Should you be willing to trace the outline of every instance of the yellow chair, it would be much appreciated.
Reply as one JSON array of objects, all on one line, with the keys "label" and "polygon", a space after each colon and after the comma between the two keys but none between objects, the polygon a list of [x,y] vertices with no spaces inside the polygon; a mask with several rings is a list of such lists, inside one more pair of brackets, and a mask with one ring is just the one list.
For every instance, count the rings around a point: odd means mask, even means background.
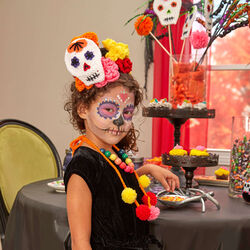
[{"label": "yellow chair", "polygon": [[37,181],[47,179],[54,178],[62,176],[62,167],[59,155],[55,147],[49,138],[41,131],[28,123],[19,120],[9,119],[4,120],[0,120],[0,227],[1,239],[4,240],[4,234],[9,213],[11,209],[17,193],[24,185]]}]

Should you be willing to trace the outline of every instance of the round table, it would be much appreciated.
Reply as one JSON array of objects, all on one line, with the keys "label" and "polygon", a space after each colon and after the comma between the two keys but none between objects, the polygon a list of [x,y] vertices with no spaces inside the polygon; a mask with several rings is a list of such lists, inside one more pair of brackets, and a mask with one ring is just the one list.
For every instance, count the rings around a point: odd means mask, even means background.
[{"label": "round table", "polygon": [[[206,191],[214,191],[215,197],[221,205],[220,211],[210,201],[206,201],[206,213],[201,213],[201,203],[195,203],[178,209],[168,208],[161,204],[158,204],[161,209],[161,213],[158,219],[150,223],[150,230],[162,243],[165,250],[250,250],[250,206],[241,200],[233,199],[228,196],[227,188],[219,187],[205,187]],[[66,210],[66,197],[65,193],[58,193],[47,186],[47,183],[53,180],[46,180],[33,183],[23,187],[18,193],[9,217],[6,232],[6,237],[3,250],[63,250],[63,244],[69,230],[68,226]]]}]

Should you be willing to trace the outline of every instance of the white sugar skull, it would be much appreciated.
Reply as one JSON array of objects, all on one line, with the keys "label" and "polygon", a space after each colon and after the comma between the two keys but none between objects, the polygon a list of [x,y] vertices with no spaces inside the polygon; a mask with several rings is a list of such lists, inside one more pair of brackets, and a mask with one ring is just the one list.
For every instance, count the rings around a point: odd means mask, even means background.
[{"label": "white sugar skull", "polygon": [[75,77],[79,79],[87,86],[103,81],[105,77],[104,71],[101,60],[101,52],[99,48],[94,41],[84,38],[79,38],[72,41],[66,50],[65,55],[65,60],[66,66],[69,72]]},{"label": "white sugar skull", "polygon": [[187,15],[183,27],[182,35],[181,39],[184,40],[184,39],[189,37],[192,26],[194,21],[196,17],[197,10],[197,6],[195,4]]},{"label": "white sugar skull", "polygon": [[158,17],[161,24],[161,25],[166,26],[164,25],[176,24],[178,19],[182,3],[182,1],[180,0],[155,0],[153,4],[153,7],[154,11]]},{"label": "white sugar skull", "polygon": [[208,33],[210,34],[211,32],[213,23],[212,22],[213,5],[213,0],[205,0],[204,7],[204,15],[206,22],[206,28]]},{"label": "white sugar skull", "polygon": [[243,192],[245,192],[249,194],[250,196],[250,181],[245,181],[243,189]]}]

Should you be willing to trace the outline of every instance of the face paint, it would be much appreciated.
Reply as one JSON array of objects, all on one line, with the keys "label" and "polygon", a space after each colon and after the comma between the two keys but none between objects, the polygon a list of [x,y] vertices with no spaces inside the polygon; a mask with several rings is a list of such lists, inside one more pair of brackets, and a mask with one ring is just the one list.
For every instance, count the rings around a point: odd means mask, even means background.
[{"label": "face paint", "polygon": [[95,43],[95,42],[89,39],[83,38],[78,38],[71,42],[67,49],[65,53],[65,62],[68,70],[71,74],[79,79],[87,86],[89,86],[95,83],[102,82],[105,78],[103,66],[101,60],[101,52],[99,48]]},{"label": "face paint", "polygon": [[192,26],[194,21],[196,17],[197,10],[197,6],[195,5],[194,7],[193,5],[191,11],[187,14],[184,25],[183,26],[183,30],[181,39],[184,40],[184,39],[189,37]]},{"label": "face paint", "polygon": [[180,0],[155,0],[153,4],[153,9],[156,14],[158,17],[161,24],[161,25],[166,26],[164,25],[176,24],[179,17],[180,9],[181,9],[182,1]]},{"label": "face paint", "polygon": [[124,91],[122,92],[121,93],[117,95],[118,100],[121,102],[126,103],[129,99],[130,98],[126,92]]},{"label": "face paint", "polygon": [[106,99],[102,102],[101,102],[97,108],[97,113],[102,117],[106,119],[108,118],[111,119],[116,118],[118,114],[119,108],[119,104],[118,104],[114,101],[108,100]]},{"label": "face paint", "polygon": [[[90,106],[88,110],[86,110],[85,120],[86,128],[86,135],[91,132],[92,136],[92,140],[98,140],[103,142],[107,144],[117,144],[122,138],[126,136],[132,125],[132,120],[134,109],[134,94],[128,91],[128,89],[122,86],[118,86],[111,89],[102,96],[97,97],[97,98]],[[125,103],[117,97],[122,93],[126,93],[128,95],[125,99],[126,103]]]}]

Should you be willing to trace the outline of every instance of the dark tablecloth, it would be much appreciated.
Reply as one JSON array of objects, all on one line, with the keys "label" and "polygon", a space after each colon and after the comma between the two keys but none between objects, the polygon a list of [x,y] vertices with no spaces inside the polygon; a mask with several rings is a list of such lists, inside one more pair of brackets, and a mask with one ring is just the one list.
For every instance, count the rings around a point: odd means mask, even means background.
[{"label": "dark tablecloth", "polygon": [[[165,250],[250,250],[250,206],[241,200],[233,199],[228,196],[226,188],[210,187],[206,187],[207,190],[214,190],[215,198],[221,203],[221,208],[219,211],[210,201],[206,201],[206,213],[201,213],[201,203],[192,204],[182,208],[176,209],[169,209],[160,204],[161,212],[160,217],[155,221],[151,222],[151,233],[155,234],[162,243]],[[22,188],[18,193],[9,218],[6,231],[6,237],[4,246],[4,250],[63,250],[63,243],[68,231],[68,225],[66,211],[66,195],[63,193],[57,193],[49,188],[46,184],[50,180],[46,180],[30,184]]]}]

